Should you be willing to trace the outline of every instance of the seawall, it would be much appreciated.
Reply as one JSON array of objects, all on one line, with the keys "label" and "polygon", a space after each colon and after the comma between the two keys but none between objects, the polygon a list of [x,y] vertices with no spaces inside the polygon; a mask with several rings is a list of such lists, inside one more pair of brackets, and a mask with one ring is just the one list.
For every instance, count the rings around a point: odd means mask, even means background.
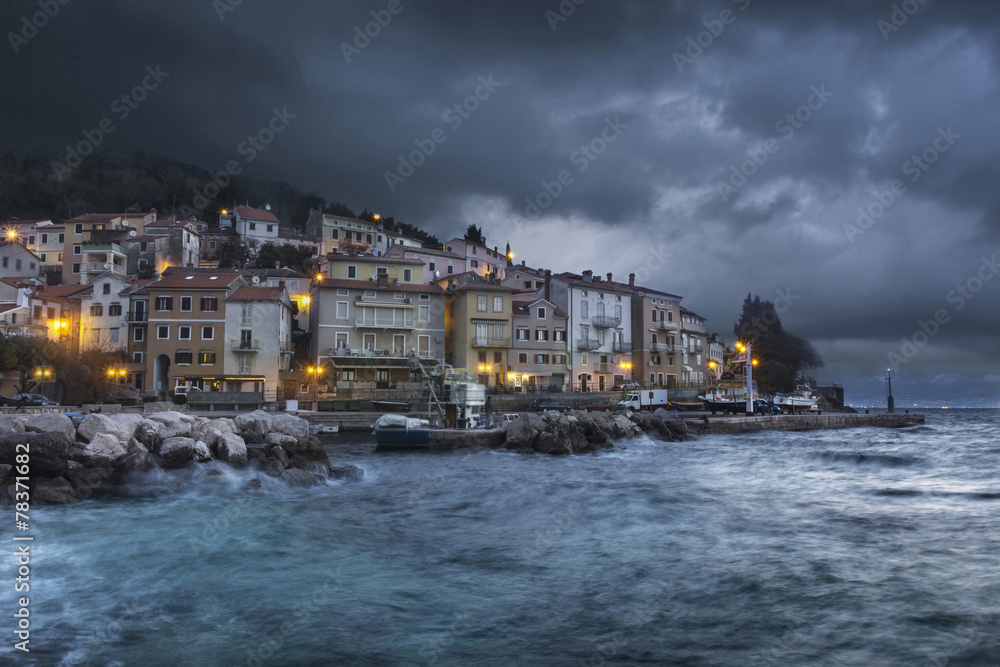
[{"label": "seawall", "polygon": [[690,431],[699,434],[737,433],[764,430],[775,430],[796,431],[858,427],[873,427],[896,428],[925,423],[925,414],[865,414],[836,413],[820,415],[805,414],[799,415],[782,415],[751,417],[686,419]]}]

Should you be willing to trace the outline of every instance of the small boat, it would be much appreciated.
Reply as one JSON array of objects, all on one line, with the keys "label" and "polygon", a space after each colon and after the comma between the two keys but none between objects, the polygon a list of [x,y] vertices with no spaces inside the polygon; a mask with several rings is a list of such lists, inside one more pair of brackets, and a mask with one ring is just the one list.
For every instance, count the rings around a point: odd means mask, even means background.
[{"label": "small boat", "polygon": [[795,412],[799,410],[806,410],[813,411],[818,410],[818,403],[820,396],[813,391],[810,387],[803,385],[799,385],[794,393],[790,394],[776,394],[774,400],[774,405],[782,410],[790,412]]},{"label": "small boat", "polygon": [[376,451],[407,449],[429,449],[429,440],[430,424],[428,420],[407,417],[399,414],[384,414],[374,423],[374,434],[376,438]]},{"label": "small boat", "polygon": [[[709,389],[702,395],[698,397],[705,409],[714,414],[719,411],[737,413],[746,413],[747,401],[745,386],[733,386],[721,386]],[[756,411],[767,404],[757,397],[755,389],[753,400]]]},{"label": "small boat", "polygon": [[339,433],[340,424],[327,424],[320,427],[319,432],[325,434],[335,434]]}]

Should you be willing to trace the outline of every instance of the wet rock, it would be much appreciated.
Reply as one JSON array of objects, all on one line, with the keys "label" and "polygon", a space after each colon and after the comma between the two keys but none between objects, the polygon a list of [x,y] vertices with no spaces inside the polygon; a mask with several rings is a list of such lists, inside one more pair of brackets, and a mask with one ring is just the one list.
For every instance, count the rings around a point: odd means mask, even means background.
[{"label": "wet rock", "polygon": [[282,445],[289,454],[300,454],[317,458],[322,458],[325,454],[325,450],[321,441],[314,436],[308,436],[304,439]]},{"label": "wet rock", "polygon": [[9,464],[0,464],[0,481],[5,479],[11,475],[11,471],[13,470],[13,466]]},{"label": "wet rock", "polygon": [[234,434],[224,434],[219,437],[216,446],[219,459],[237,466],[244,466],[248,464],[248,455],[246,443],[243,438]]},{"label": "wet rock", "polygon": [[248,481],[244,487],[247,490],[260,490],[262,487],[262,483],[260,479],[253,479]]},{"label": "wet rock", "polygon": [[213,460],[213,455],[207,444],[201,440],[195,440],[194,445],[194,456],[195,460],[201,463],[207,462]]},{"label": "wet rock", "polygon": [[281,462],[284,467],[288,466],[290,459],[288,455],[282,446],[276,446],[270,449],[269,455],[277,459]]},{"label": "wet rock", "polygon": [[50,478],[41,478],[33,481],[33,486],[31,492],[31,501],[44,504],[68,504],[78,501],[77,495],[69,481],[62,477]]},{"label": "wet rock", "polygon": [[161,423],[149,420],[144,420],[136,426],[133,438],[143,445],[147,451],[156,451],[162,441],[160,433]]},{"label": "wet rock", "polygon": [[[24,422],[25,417],[17,416],[6,416],[1,418],[0,419],[0,435],[12,433],[21,433],[25,431]],[[75,434],[72,438],[75,439]]]},{"label": "wet rock", "polygon": [[155,469],[159,467],[159,460],[153,454],[143,451],[136,451],[129,454],[123,459],[118,467],[121,472],[146,472]]},{"label": "wet rock", "polygon": [[532,447],[539,432],[534,426],[525,419],[520,418],[512,421],[504,427],[505,442],[504,447],[511,450],[518,450]]},{"label": "wet rock", "polygon": [[279,476],[280,480],[290,487],[307,488],[323,483],[324,479],[318,475],[303,470],[295,469],[288,469]]},{"label": "wet rock", "polygon": [[50,432],[63,434],[71,441],[76,440],[76,429],[71,419],[62,414],[54,413],[46,413],[35,415],[25,418],[23,422],[23,431],[43,433]]},{"label": "wet rock", "polygon": [[364,474],[364,470],[358,466],[350,465],[343,466],[334,466],[329,469],[330,476],[334,479],[352,481],[359,481],[363,480]]},{"label": "wet rock", "polygon": [[11,433],[4,435],[0,435],[0,464],[16,465],[16,455],[24,453],[23,448],[18,449],[16,445],[23,444],[28,446],[30,472],[31,476],[39,475],[49,477],[58,477],[64,474],[68,467],[69,454],[72,443],[65,435],[54,433]]},{"label": "wet rock", "polygon": [[289,461],[287,468],[294,469],[304,470],[311,473],[317,474],[325,478],[329,472],[329,461],[318,460],[301,455],[294,455]]},{"label": "wet rock", "polygon": [[276,413],[271,418],[271,431],[291,437],[296,440],[303,440],[309,436],[309,423],[303,418],[285,413]]},{"label": "wet rock", "polygon": [[134,437],[135,432],[139,424],[146,421],[142,414],[120,413],[118,414],[108,415],[110,419],[121,426],[122,428],[130,433],[130,437]]},{"label": "wet rock", "polygon": [[84,458],[83,463],[87,468],[116,467],[128,453],[127,446],[116,437],[109,434],[99,433],[92,437],[83,451]]},{"label": "wet rock", "polygon": [[117,475],[117,470],[113,468],[79,468],[68,470],[65,477],[72,485],[75,491],[79,493],[87,491],[92,491],[101,487],[105,484],[110,483],[114,480]]},{"label": "wet rock", "polygon": [[190,435],[192,430],[193,417],[179,412],[167,412],[153,413],[146,416],[146,420],[156,422],[160,424],[159,430],[159,435],[162,439],[166,439],[174,437],[186,437]]},{"label": "wet rock", "polygon": [[268,475],[274,477],[279,477],[286,470],[286,465],[276,458],[274,457],[268,457],[262,462],[261,471]]},{"label": "wet rock", "polygon": [[158,456],[164,461],[164,467],[171,468],[182,467],[194,458],[195,450],[195,441],[191,438],[179,436],[175,436],[163,440],[157,452]]},{"label": "wet rock", "polygon": [[264,461],[268,456],[267,446],[258,445],[247,445],[247,457],[249,462],[258,461]]},{"label": "wet rock", "polygon": [[[265,444],[273,446],[285,446],[294,447],[298,444],[298,439],[292,436],[280,433],[273,432],[267,434],[264,440]],[[308,437],[308,434],[302,438]]]}]

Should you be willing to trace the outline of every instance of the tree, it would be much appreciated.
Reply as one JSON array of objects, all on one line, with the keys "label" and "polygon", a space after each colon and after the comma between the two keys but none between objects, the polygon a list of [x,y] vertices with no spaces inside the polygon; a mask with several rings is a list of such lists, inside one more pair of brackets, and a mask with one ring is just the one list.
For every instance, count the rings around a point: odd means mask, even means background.
[{"label": "tree", "polygon": [[257,256],[256,265],[259,268],[287,267],[292,270],[302,273],[310,273],[310,264],[313,256],[311,249],[296,246],[286,245],[277,246],[271,243],[265,243],[260,249]]},{"label": "tree", "polygon": [[801,371],[823,366],[823,361],[809,342],[784,330],[779,316],[773,303],[748,294],[744,301],[740,318],[734,325],[734,334],[739,341],[751,343],[753,355],[759,362],[754,371],[754,375],[762,392],[767,393],[793,391]]},{"label": "tree", "polygon": [[470,223],[465,233],[464,239],[469,242],[486,246],[486,240],[483,234],[482,228]]}]

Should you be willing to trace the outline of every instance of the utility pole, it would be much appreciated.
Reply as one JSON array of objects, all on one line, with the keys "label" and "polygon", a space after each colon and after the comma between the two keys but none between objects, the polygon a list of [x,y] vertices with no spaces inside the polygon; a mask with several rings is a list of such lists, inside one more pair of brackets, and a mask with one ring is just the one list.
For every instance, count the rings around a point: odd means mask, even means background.
[{"label": "utility pole", "polygon": [[752,417],[754,413],[753,394],[753,368],[752,345],[749,341],[746,345],[745,377],[746,381],[746,416]]},{"label": "utility pole", "polygon": [[893,375],[893,371],[890,369],[886,369],[885,379],[887,383],[887,397],[888,413],[894,413],[894,398],[892,394],[891,382]]}]

